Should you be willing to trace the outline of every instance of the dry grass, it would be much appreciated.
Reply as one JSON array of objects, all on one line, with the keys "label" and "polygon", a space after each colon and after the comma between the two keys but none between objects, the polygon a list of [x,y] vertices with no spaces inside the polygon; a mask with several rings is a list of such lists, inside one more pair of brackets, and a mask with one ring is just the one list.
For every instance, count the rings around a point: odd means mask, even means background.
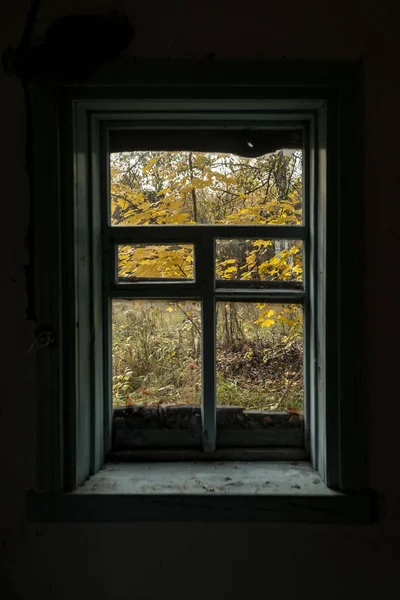
[{"label": "dry grass", "polygon": [[[177,304],[164,301],[115,301],[113,307],[113,400],[115,406],[147,404],[199,404],[201,400],[201,366],[200,335],[201,323],[199,303],[191,302]],[[262,328],[254,323],[260,311],[254,305],[237,305],[235,315],[219,311],[217,330],[217,404],[222,405],[237,405],[248,409],[269,410],[292,407],[302,410],[303,398],[302,357],[302,342],[300,336],[290,339],[288,327],[279,322],[268,328]]]}]

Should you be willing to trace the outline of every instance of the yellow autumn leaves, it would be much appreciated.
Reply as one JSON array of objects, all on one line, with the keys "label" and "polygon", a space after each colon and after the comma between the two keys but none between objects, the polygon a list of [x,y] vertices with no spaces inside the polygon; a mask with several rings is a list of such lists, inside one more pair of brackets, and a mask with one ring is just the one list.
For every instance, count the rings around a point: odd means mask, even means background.
[{"label": "yellow autumn leaves", "polygon": [[[195,223],[244,225],[299,225],[302,221],[301,153],[286,157],[279,153],[257,158],[248,158],[212,153],[190,152],[143,152],[116,156],[111,165],[111,224],[116,225],[190,225]],[[254,239],[244,241],[238,254],[228,244],[219,252],[216,246],[215,277],[224,280],[273,281],[302,281],[302,242]],[[161,244],[137,244],[118,246],[118,278],[159,279],[194,279],[194,250],[191,244]],[[270,327],[277,317],[272,310],[262,311],[256,322],[263,327]],[[288,325],[292,320],[283,315],[281,320],[286,319]]]},{"label": "yellow autumn leaves", "polygon": [[175,244],[171,245],[159,244],[146,245],[142,244],[140,245],[129,245],[119,246],[118,251],[118,259],[119,263],[118,274],[119,278],[132,277],[147,279],[166,279],[170,278],[185,279],[193,279],[194,275],[193,252],[193,246],[189,244]]}]

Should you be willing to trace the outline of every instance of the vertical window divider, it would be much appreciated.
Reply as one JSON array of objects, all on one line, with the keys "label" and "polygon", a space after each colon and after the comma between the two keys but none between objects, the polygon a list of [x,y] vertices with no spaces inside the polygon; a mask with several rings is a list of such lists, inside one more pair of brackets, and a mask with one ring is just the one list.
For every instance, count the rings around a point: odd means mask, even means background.
[{"label": "vertical window divider", "polygon": [[102,285],[103,296],[101,300],[103,313],[103,382],[104,390],[103,422],[104,448],[105,456],[110,451],[112,444],[112,417],[113,413],[112,398],[112,340],[111,311],[110,284],[113,280],[116,266],[114,245],[111,240],[110,229],[111,218],[110,211],[111,204],[110,191],[110,160],[109,133],[107,125],[100,124],[100,147],[101,153],[100,170],[101,182],[99,199],[101,206],[102,221],[101,234],[103,268]]},{"label": "vertical window divider", "polygon": [[214,236],[207,235],[201,240],[201,244],[196,244],[196,275],[201,283],[202,293],[202,442],[204,452],[213,452],[216,448],[216,330],[214,284],[214,266],[215,262],[214,251]]},{"label": "vertical window divider", "polygon": [[316,403],[314,383],[316,366],[315,361],[314,339],[316,335],[315,324],[314,304],[313,297],[315,293],[314,287],[315,265],[314,267],[315,254],[314,241],[311,237],[311,229],[314,225],[315,195],[314,183],[315,171],[315,125],[314,120],[303,128],[303,149],[302,153],[303,159],[302,173],[303,187],[303,225],[305,229],[303,241],[303,283],[305,294],[303,305],[303,344],[304,360],[303,364],[304,374],[304,393],[305,443],[307,453],[314,458],[316,454],[315,445],[312,439],[311,432],[315,428],[316,416]]}]

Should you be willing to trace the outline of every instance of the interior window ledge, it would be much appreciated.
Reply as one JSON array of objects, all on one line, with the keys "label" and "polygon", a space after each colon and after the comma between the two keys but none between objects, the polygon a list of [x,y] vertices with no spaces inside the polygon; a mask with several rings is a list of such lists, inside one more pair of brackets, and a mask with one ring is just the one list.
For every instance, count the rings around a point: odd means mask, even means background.
[{"label": "interior window ledge", "polygon": [[27,492],[27,519],[38,522],[128,522],[151,521],[259,521],[337,523],[368,523],[377,520],[377,511],[373,494],[369,492],[345,494],[329,489],[309,463],[302,462],[296,463],[242,462],[195,463],[132,463],[108,464],[96,474],[88,479],[83,486],[71,493],[58,493],[31,491]]}]

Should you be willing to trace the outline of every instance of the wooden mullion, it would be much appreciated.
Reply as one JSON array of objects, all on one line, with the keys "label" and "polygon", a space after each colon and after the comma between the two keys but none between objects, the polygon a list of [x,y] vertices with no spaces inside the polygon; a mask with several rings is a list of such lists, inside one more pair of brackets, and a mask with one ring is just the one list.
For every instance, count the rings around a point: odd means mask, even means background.
[{"label": "wooden mullion", "polygon": [[215,267],[214,246],[214,239],[210,237],[205,237],[200,244],[196,244],[196,269],[199,281],[202,286],[202,443],[204,452],[215,452],[217,431],[216,420],[216,321],[214,287],[214,271]]}]

